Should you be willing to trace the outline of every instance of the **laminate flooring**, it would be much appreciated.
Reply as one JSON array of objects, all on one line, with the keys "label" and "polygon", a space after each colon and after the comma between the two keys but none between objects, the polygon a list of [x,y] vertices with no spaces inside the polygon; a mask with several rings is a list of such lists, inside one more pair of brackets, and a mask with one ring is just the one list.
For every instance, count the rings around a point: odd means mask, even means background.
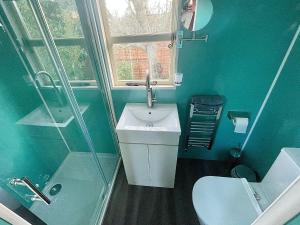
[{"label": "laminate flooring", "polygon": [[227,163],[217,161],[213,161],[193,159],[178,159],[176,172],[175,185],[174,189],[149,187],[128,185],[123,165],[121,165],[119,170],[109,204],[103,221],[103,225],[199,225],[198,219],[192,203],[192,191],[194,183],[201,177],[206,176],[229,176],[229,168]]}]

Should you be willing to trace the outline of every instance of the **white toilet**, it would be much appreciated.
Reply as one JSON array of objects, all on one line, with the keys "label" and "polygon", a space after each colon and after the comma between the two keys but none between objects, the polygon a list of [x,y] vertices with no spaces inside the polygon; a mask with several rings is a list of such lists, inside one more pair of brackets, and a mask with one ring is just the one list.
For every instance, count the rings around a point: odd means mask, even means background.
[{"label": "white toilet", "polygon": [[294,181],[300,177],[300,148],[283,148],[261,183],[249,183],[246,179],[223,177],[209,176],[201,178],[194,184],[192,195],[193,204],[201,225],[248,225],[252,224],[254,220],[266,210],[276,198],[281,196],[280,194],[288,188]]}]

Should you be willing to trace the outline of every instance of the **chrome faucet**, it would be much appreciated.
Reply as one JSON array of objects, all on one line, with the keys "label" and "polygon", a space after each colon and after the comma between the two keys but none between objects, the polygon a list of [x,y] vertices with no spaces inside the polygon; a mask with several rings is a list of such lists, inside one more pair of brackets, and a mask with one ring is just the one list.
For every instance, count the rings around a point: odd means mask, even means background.
[{"label": "chrome faucet", "polygon": [[51,84],[53,87],[55,95],[58,101],[60,106],[64,106],[65,105],[63,99],[62,99],[60,91],[57,86],[56,86],[54,81],[50,74],[45,71],[40,71],[35,74],[35,81],[40,87],[38,78],[43,75],[44,76],[45,76],[49,79]]},{"label": "chrome faucet", "polygon": [[145,86],[146,84],[147,100],[147,104],[148,108],[152,108],[153,107],[153,103],[156,102],[155,96],[153,94],[150,81],[150,77],[149,73],[146,77],[146,82]]}]

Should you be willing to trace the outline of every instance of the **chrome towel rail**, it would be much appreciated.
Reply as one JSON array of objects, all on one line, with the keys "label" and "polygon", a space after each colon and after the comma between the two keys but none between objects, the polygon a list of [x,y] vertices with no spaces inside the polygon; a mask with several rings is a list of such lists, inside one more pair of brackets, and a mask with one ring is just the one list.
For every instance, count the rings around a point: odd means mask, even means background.
[{"label": "chrome towel rail", "polygon": [[190,110],[187,125],[186,136],[186,140],[185,151],[193,147],[205,149],[211,149],[214,140],[217,127],[218,123],[222,110],[224,101],[222,97],[217,95],[199,95],[197,96],[193,96],[190,103]]}]

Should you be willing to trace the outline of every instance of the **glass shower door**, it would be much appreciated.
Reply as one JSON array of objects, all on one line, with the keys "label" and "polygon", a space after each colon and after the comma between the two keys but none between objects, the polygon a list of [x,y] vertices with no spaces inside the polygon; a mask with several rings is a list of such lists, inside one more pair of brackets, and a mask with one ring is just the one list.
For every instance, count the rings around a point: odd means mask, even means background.
[{"label": "glass shower door", "polygon": [[[59,1],[61,0],[52,0],[49,7],[49,0],[43,0],[39,1],[31,1],[31,6],[37,21],[40,25],[40,30],[47,36],[43,37],[49,42],[48,52],[52,48],[52,59],[57,62],[52,62],[56,68],[56,72],[59,77],[59,81],[67,94],[69,95],[70,105],[74,108],[81,104],[89,106],[89,111],[83,115],[78,112],[77,122],[84,135],[85,140],[96,161],[104,178],[108,184],[111,182],[116,169],[119,156],[117,149],[116,136],[112,119],[113,115],[109,110],[109,100],[105,98],[103,93],[105,88],[96,81],[97,77],[95,69],[96,65],[92,65],[91,54],[88,50],[87,46],[90,41],[86,37],[86,31],[81,25],[81,19],[77,9],[82,7],[81,1],[69,0]],[[80,144],[82,140],[76,139],[71,142]],[[58,31],[58,24],[62,26]],[[57,13],[52,13],[54,8]],[[44,54],[41,58],[45,59]],[[58,14],[59,16],[52,16]]]},{"label": "glass shower door", "polygon": [[[84,16],[79,14],[79,9],[84,7],[82,1],[74,0],[51,0],[40,0],[40,7],[44,14],[44,19],[48,26],[58,52],[57,52],[65,70],[67,81],[70,85],[76,101],[79,105],[89,105],[89,109],[86,113],[82,115],[83,122],[87,130],[89,138],[90,146],[97,159],[102,167],[104,176],[108,183],[112,181],[117,165],[119,158],[118,147],[114,130],[115,125],[112,120],[113,113],[109,111],[109,101],[103,94],[105,87],[101,86],[93,63],[91,59],[92,54],[87,47],[90,43],[90,39],[87,38],[86,23],[84,28],[81,24]],[[53,63],[44,55],[47,55],[45,47],[44,50],[37,42],[29,41],[36,51],[38,56],[41,60],[43,65],[55,75],[54,67],[50,66]],[[72,145],[80,145],[83,140],[73,138]],[[25,20],[30,21],[33,19],[24,16]],[[36,36],[33,29],[31,33]],[[68,132],[65,136],[69,137]],[[58,75],[55,76],[58,80]],[[29,30],[34,28],[27,28]]]},{"label": "glass shower door", "polygon": [[[43,39],[28,2],[24,0],[14,2],[2,2],[1,18],[5,15],[6,22],[12,25],[14,37],[10,37],[7,33],[1,32],[1,40],[6,40],[6,46],[1,45],[1,50],[8,58],[1,60],[0,71],[1,75],[0,90],[0,121],[3,126],[0,127],[0,184],[24,205],[49,225],[55,225],[59,224],[70,225],[96,224],[107,189],[107,181],[93,148],[93,142],[87,130],[82,128],[84,122],[83,117],[90,113],[91,107],[90,102],[77,102],[72,93],[63,86],[63,82],[70,84],[70,80],[62,81],[61,75],[55,66],[47,48],[45,40]],[[50,200],[50,204],[46,204],[28,188],[20,183],[11,182],[15,178],[23,180],[25,177]],[[20,38],[21,47],[18,55],[15,51],[15,47],[10,42],[10,38]],[[35,33],[29,31],[36,27]],[[54,1],[46,1],[50,4]],[[31,25],[26,27],[26,23]]]}]

